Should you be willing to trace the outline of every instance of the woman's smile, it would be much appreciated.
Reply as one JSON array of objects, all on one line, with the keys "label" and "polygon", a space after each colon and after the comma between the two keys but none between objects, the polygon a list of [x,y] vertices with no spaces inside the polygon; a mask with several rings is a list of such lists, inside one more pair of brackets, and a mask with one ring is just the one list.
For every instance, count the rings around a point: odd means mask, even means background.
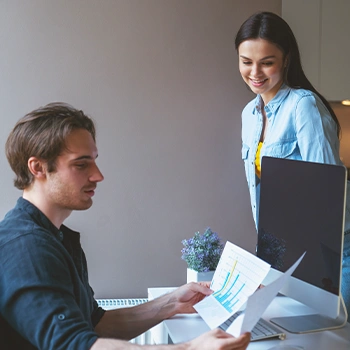
[{"label": "woman's smile", "polygon": [[265,104],[266,105],[276,94],[283,83],[284,70],[285,66],[285,58],[282,51],[274,44],[264,39],[253,39],[251,40],[247,40],[241,43],[238,49],[239,57],[239,67],[242,78],[254,93],[260,94]]}]

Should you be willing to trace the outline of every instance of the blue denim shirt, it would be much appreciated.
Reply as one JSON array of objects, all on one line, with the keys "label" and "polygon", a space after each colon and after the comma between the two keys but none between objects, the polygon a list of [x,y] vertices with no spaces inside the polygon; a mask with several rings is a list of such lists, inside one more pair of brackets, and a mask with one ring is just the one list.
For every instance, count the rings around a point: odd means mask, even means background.
[{"label": "blue denim shirt", "polygon": [[46,349],[75,349],[89,349],[98,337],[93,328],[103,316],[104,310],[99,307],[93,297],[93,291],[89,285],[86,260],[80,244],[80,235],[64,226],[58,230],[41,211],[23,198],[19,198],[16,207],[8,213],[0,224],[0,349]]},{"label": "blue denim shirt", "polygon": [[261,150],[260,157],[267,156],[341,165],[339,153],[339,141],[337,134],[336,125],[329,112],[318,96],[310,91],[302,89],[294,89],[283,85],[276,95],[265,107],[260,95],[246,105],[242,113],[242,159],[244,160],[246,176],[248,183],[253,215],[256,225],[259,209],[259,199],[260,191],[259,180],[255,173],[255,157],[263,126],[263,117],[260,108],[264,108],[268,121],[265,137]]}]

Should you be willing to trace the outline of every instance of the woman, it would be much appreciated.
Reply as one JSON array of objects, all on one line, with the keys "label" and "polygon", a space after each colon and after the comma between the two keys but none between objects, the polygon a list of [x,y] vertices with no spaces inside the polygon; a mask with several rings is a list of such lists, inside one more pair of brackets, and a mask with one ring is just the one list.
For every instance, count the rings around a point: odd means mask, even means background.
[{"label": "woman", "polygon": [[[261,158],[267,156],[285,158],[331,164],[342,164],[339,154],[339,143],[340,125],[334,112],[324,97],[314,88],[305,75],[302,68],[298,46],[293,33],[288,24],[278,15],[268,12],[259,12],[248,18],[241,26],[236,36],[235,46],[239,56],[239,69],[244,81],[257,96],[254,100],[247,104],[242,113],[242,157],[244,161],[254,219],[257,227],[259,205]],[[344,239],[342,295],[350,312],[350,202],[346,209],[345,235]]]}]

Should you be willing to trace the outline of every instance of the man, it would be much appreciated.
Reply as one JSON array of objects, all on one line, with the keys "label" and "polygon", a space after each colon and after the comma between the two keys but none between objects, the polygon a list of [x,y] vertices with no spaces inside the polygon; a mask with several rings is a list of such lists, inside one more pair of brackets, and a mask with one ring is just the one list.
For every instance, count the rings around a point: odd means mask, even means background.
[{"label": "man", "polygon": [[[192,283],[180,287],[175,291],[150,302],[131,308],[106,311],[98,307],[88,280],[86,259],[80,244],[79,233],[69,229],[63,223],[73,210],[87,210],[91,205],[97,183],[103,180],[103,176],[96,164],[98,153],[95,142],[95,129],[93,121],[81,111],[62,103],[53,103],[33,111],[17,122],[6,143],[6,154],[11,167],[16,176],[14,185],[23,192],[16,205],[5,217],[0,226],[0,349],[55,349],[137,349],[142,346],[126,342],[162,321],[178,313],[194,313],[193,305],[211,293],[208,285]],[[217,328],[187,343],[175,345],[144,345],[144,349],[166,349],[170,347],[177,349],[245,349],[249,342],[249,334],[235,338]]]}]

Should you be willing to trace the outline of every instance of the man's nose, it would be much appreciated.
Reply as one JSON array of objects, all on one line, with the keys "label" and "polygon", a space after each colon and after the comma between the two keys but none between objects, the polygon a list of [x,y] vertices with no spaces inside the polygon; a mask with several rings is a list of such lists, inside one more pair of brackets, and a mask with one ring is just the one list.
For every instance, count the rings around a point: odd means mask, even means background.
[{"label": "man's nose", "polygon": [[90,178],[90,181],[93,182],[100,182],[104,180],[104,177],[97,165],[95,165],[94,169]]}]

